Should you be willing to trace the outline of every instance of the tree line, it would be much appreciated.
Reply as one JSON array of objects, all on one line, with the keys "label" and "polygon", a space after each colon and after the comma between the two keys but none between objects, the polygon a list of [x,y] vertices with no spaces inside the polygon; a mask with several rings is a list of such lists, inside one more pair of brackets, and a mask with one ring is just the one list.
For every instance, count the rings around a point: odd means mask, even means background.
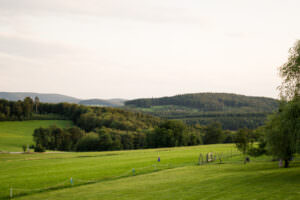
[{"label": "tree line", "polygon": [[165,121],[153,129],[138,131],[127,131],[109,128],[102,126],[101,128],[97,128],[90,132],[86,132],[78,127],[63,129],[55,126],[51,126],[47,128],[36,128],[33,135],[38,151],[47,149],[51,150],[72,151],[98,151],[115,150],[138,149],[162,147],[186,146],[202,144],[202,139],[199,131],[189,129],[186,125],[179,121]]},{"label": "tree line", "polygon": [[22,108],[31,108],[26,110],[26,116],[23,111],[13,115],[8,115],[0,109],[1,114],[5,115],[5,120],[23,120],[36,119],[35,114],[44,120],[45,116],[57,116],[60,118],[72,120],[76,127],[63,129],[53,126],[46,128],[39,128],[35,130],[33,135],[37,151],[42,151],[43,149],[69,151],[86,151],[109,150],[134,149],[147,148],[182,146],[205,144],[225,143],[233,142],[234,138],[234,133],[230,131],[224,131],[219,123],[213,123],[206,126],[200,126],[197,124],[191,126],[177,120],[167,120],[138,112],[134,112],[115,108],[103,107],[90,107],[76,104],[62,103],[55,104],[45,103],[40,103],[36,97],[34,101],[28,97],[22,101],[12,102],[1,100],[1,108],[10,105],[13,109],[18,105],[22,105]]},{"label": "tree line", "polygon": [[130,131],[108,128],[104,126],[93,129],[93,131],[87,132],[77,127],[67,128],[63,129],[55,126],[51,126],[47,128],[41,128],[35,129],[33,136],[36,144],[35,146],[38,151],[44,151],[45,149],[67,151],[95,151],[118,150],[134,149],[157,148],[164,147],[187,146],[203,144],[231,143],[235,141],[235,132],[227,131],[222,129],[220,124],[214,123],[207,126],[202,126],[190,127],[180,121],[174,120],[166,120],[161,122],[158,126],[152,129],[148,129],[137,131]]},{"label": "tree line", "polygon": [[34,109],[34,105],[36,104],[30,97],[26,97],[23,101],[20,100],[16,102],[10,101],[4,100],[6,99],[0,99],[0,121],[18,120],[22,120],[31,119]]}]

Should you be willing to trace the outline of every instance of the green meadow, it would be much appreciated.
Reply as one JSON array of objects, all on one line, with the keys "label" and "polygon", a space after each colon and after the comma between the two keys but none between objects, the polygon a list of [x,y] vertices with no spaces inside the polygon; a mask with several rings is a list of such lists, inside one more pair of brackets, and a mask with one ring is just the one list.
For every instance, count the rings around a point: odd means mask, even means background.
[{"label": "green meadow", "polygon": [[[8,199],[11,192],[14,199],[141,199],[300,199],[300,159],[296,158],[288,169],[278,168],[278,162],[272,162],[270,157],[265,156],[257,158],[251,158],[251,163],[243,164],[244,157],[235,148],[234,144],[219,144],[217,145],[205,145],[189,147],[164,148],[158,149],[99,152],[79,153],[43,153],[21,154],[0,154],[0,199]],[[208,152],[214,152],[222,158],[222,163],[218,160],[208,164],[198,165],[199,155],[204,155]],[[160,156],[160,162],[157,161]]]},{"label": "green meadow", "polygon": [[[39,120],[37,121],[9,122],[0,122],[0,149],[3,153],[0,153],[0,199],[45,199],[59,199],[63,200],[84,199],[171,199],[242,199],[300,199],[300,157],[296,157],[288,169],[278,168],[278,162],[271,162],[272,158],[267,156],[252,158],[250,163],[244,164],[244,156],[236,149],[234,144],[202,145],[198,146],[122,151],[92,152],[77,153],[73,152],[21,153],[5,153],[7,151],[20,152],[22,144],[33,144],[32,135],[34,129],[40,127],[47,127],[51,125],[56,125],[60,127],[71,127],[73,122],[65,120]],[[216,157],[215,162],[199,164],[200,154],[205,161],[205,155],[209,152],[213,152]]]},{"label": "green meadow", "polygon": [[47,127],[51,125],[55,125],[59,127],[68,127],[72,126],[72,122],[67,120],[33,120],[29,121],[10,121],[0,122],[0,152],[3,151],[18,152],[22,151],[22,145],[29,145],[34,144],[32,137],[33,132],[35,128],[43,127]]}]

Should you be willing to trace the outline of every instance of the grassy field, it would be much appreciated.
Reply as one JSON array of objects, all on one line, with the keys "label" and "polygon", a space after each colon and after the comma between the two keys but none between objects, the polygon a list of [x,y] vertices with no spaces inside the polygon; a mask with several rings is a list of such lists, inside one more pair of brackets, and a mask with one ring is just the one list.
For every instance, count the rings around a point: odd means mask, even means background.
[{"label": "grassy field", "polygon": [[27,145],[33,144],[32,135],[35,128],[43,127],[47,127],[51,125],[56,125],[59,127],[67,127],[72,126],[72,122],[71,121],[63,120],[34,120],[30,121],[10,121],[0,122],[0,151],[14,151],[18,152],[22,151],[22,145]]},{"label": "grassy field", "polygon": [[[243,156],[238,153],[232,144],[222,144],[218,145],[205,145],[199,146],[141,150],[81,153],[6,154],[0,154],[0,199],[8,199],[11,187],[14,199],[118,199],[300,199],[300,164],[299,160],[294,161],[289,169],[278,168],[278,163],[270,161],[270,157],[251,158],[251,163],[243,165]],[[219,164],[218,161],[209,164],[197,165],[199,153],[216,152],[223,153],[223,164]],[[156,161],[158,157],[162,158],[160,162]],[[72,176],[73,185],[70,180]]]}]

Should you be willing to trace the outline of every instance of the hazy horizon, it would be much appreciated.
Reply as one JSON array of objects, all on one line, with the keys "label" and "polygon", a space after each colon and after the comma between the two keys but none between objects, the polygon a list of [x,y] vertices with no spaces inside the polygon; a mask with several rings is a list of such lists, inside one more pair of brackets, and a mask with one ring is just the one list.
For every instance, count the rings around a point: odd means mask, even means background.
[{"label": "hazy horizon", "polygon": [[[170,97],[178,95],[194,94],[198,94],[196,93],[185,93],[175,94],[159,96],[144,97],[130,98],[117,97],[113,98],[104,98],[98,97],[82,98],[75,96],[59,93],[52,93],[34,92],[28,92],[16,91],[10,92],[4,91],[0,91],[0,93],[34,93],[46,95],[61,95],[76,98],[80,100],[89,100],[94,99],[111,100],[115,99],[130,100],[138,99],[149,98],[155,98]],[[278,98],[277,98],[262,96],[248,95],[236,93],[216,92],[197,92],[200,93],[210,93],[223,94],[221,93],[229,94],[242,95],[250,97],[263,97],[267,98],[280,99]]]},{"label": "hazy horizon", "polygon": [[29,92],[62,94],[83,99],[96,98],[104,99],[119,98],[129,99],[168,96],[179,94],[207,92],[235,93],[250,96],[260,96],[278,98],[277,86],[281,85],[277,69],[288,59],[288,51],[300,37],[300,27],[298,26],[300,1],[294,0],[247,0],[243,1],[233,0],[223,1],[219,0],[205,1],[189,0],[185,1],[173,0],[151,1],[145,0],[131,0],[127,1],[115,0],[89,1],[29,0],[25,1],[11,0],[0,0],[0,92]]}]

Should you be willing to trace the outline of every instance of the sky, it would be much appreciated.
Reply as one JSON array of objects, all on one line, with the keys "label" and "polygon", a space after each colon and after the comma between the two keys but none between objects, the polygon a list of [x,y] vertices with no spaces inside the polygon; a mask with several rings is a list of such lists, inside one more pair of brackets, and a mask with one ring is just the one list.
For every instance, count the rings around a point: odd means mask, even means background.
[{"label": "sky", "polygon": [[281,82],[277,68],[287,61],[289,50],[300,37],[299,12],[300,0],[142,0],[15,0],[0,0],[0,91],[17,92],[59,93],[80,98],[122,98],[131,99],[135,98],[168,96],[187,93],[210,92],[227,92],[255,96],[278,97],[277,87]]}]

